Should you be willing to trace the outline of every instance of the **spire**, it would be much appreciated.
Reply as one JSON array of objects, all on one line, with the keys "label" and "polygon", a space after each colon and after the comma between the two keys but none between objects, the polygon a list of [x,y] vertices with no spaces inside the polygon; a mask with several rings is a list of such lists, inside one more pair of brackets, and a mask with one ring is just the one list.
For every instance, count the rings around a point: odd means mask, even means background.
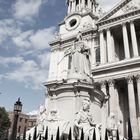
[{"label": "spire", "polygon": [[96,10],[97,4],[96,0],[67,0],[68,8],[68,14],[70,14],[76,12],[80,12],[84,9],[90,11],[94,12],[92,13],[95,14]]}]

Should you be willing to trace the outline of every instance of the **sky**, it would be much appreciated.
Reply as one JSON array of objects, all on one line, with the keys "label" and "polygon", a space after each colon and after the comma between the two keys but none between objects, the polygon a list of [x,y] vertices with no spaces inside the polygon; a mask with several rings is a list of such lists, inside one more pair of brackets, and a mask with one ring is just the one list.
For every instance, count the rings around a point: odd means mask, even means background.
[{"label": "sky", "polygon": [[[63,19],[66,16],[67,10],[66,0],[0,0],[0,106],[4,106],[8,112],[13,110],[13,105],[20,96],[23,106],[23,112],[33,114],[38,108],[42,104],[44,104],[45,98],[45,88],[43,84],[47,79],[49,67],[50,53],[49,43],[53,38],[55,33],[59,30],[58,25]],[[103,10],[107,11],[121,0],[97,0],[100,6]]]}]

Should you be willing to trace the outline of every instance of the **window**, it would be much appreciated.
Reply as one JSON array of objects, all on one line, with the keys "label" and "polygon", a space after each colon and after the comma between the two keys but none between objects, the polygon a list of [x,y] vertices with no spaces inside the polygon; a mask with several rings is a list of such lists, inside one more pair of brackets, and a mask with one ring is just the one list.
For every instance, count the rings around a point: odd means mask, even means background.
[{"label": "window", "polygon": [[19,121],[20,121],[21,123],[22,119],[21,117]]},{"label": "window", "polygon": [[18,133],[20,133],[21,127],[20,125],[18,128]]},{"label": "window", "polygon": [[29,120],[25,119],[25,123],[27,123],[27,121]]},{"label": "window", "polygon": [[88,0],[85,0],[85,4],[87,7],[88,3]]},{"label": "window", "polygon": [[96,48],[96,63],[99,64],[100,62],[100,48],[98,48],[100,47]]},{"label": "window", "polygon": [[69,24],[70,24],[70,27],[74,27],[76,25],[77,21],[76,19],[72,19]]},{"label": "window", "polygon": [[71,65],[72,57],[70,55],[68,58],[68,69],[70,70],[71,69]]},{"label": "window", "polygon": [[76,5],[79,5],[79,0],[76,0]]}]

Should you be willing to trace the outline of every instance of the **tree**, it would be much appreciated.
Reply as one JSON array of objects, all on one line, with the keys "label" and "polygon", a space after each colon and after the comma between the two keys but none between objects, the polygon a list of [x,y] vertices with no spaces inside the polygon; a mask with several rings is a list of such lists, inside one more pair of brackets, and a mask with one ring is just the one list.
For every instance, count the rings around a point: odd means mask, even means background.
[{"label": "tree", "polygon": [[5,135],[6,131],[7,129],[8,131],[8,127],[9,128],[11,123],[10,122],[8,115],[8,114],[5,109],[4,107],[0,107],[0,139]]}]

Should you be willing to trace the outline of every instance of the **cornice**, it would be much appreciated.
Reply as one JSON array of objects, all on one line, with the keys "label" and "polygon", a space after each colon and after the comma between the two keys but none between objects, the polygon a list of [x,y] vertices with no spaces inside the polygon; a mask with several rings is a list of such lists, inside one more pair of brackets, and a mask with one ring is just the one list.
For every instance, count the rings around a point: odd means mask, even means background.
[{"label": "cornice", "polygon": [[78,16],[84,17],[88,15],[90,15],[93,19],[98,20],[98,16],[95,15],[91,12],[93,11],[87,11],[86,13],[78,12],[74,12],[66,16],[63,21],[60,22],[59,25],[60,26],[66,23],[64,22],[69,18],[75,15],[80,15]]},{"label": "cornice", "polygon": [[122,15],[109,19],[104,20],[96,23],[98,27],[99,26],[103,26],[103,25],[111,23],[115,23],[117,21],[121,21],[121,20],[129,18],[133,16],[138,15],[140,14],[140,9],[134,11],[132,11]]},{"label": "cornice", "polygon": [[[54,40],[50,42],[49,41],[49,46],[50,44],[51,48],[57,48],[57,46],[60,46],[61,44],[61,46],[65,44],[70,43],[74,41],[75,41],[75,40],[77,36],[78,35],[74,35],[74,36],[67,38],[62,39]],[[92,38],[94,34],[98,33],[97,27],[96,29],[91,28],[83,31],[82,32],[83,37],[85,37],[85,39],[88,35],[90,35],[88,36]]]},{"label": "cornice", "polygon": [[92,68],[92,72],[98,72],[106,70],[110,70],[111,68],[111,70],[124,67],[128,67],[133,65],[137,65],[140,64],[140,57],[136,58],[134,58],[127,60],[118,61],[118,62],[109,63],[95,67]]},{"label": "cornice", "polygon": [[111,16],[116,12],[119,10],[125,5],[132,0],[123,0],[120,2],[113,8],[102,17],[97,21],[100,22],[101,22],[105,20]]},{"label": "cornice", "polygon": [[103,81],[111,78],[114,79],[121,79],[128,76],[129,75],[136,75],[140,73],[140,58],[136,58],[138,59],[134,59],[122,61],[114,63],[108,64],[107,64],[100,66],[92,68],[93,79],[96,81],[94,82],[99,81]]},{"label": "cornice", "polygon": [[83,82],[78,82],[80,81],[72,83],[67,83],[67,81],[63,82],[65,81],[51,81],[53,82],[48,82],[44,84],[47,88],[48,89],[48,93],[62,92],[69,91],[74,91],[85,90],[89,91],[94,89],[94,85],[89,83]]}]

